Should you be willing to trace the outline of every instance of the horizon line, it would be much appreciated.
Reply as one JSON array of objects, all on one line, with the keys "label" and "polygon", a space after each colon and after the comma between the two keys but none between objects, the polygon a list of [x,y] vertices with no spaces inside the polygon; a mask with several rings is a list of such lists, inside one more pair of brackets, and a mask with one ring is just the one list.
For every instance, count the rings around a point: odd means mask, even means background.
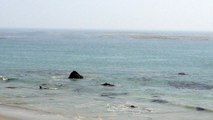
[{"label": "horizon line", "polygon": [[63,30],[78,31],[107,31],[122,32],[203,32],[212,33],[213,31],[213,30],[178,30],[172,29],[174,30],[170,29],[172,30],[163,30],[165,29],[157,30],[141,29],[102,29],[86,28],[45,28],[29,27],[30,28],[24,27],[0,27],[0,30]]}]

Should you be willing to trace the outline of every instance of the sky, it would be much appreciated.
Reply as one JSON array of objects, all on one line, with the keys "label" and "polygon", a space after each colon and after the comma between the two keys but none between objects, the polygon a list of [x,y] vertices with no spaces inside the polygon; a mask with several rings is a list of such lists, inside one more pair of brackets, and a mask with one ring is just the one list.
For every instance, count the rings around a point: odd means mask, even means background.
[{"label": "sky", "polygon": [[84,29],[107,30],[155,30],[153,31],[162,30],[167,31],[171,30],[180,31],[213,31],[213,0],[0,0],[0,28],[30,28],[65,29]]}]

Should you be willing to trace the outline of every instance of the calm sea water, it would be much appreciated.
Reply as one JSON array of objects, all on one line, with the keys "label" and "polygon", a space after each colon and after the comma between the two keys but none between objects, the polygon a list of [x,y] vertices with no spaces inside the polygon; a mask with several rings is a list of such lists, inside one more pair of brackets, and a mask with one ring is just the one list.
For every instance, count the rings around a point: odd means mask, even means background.
[{"label": "calm sea water", "polygon": [[[59,114],[74,119],[82,120],[107,119],[119,120],[126,119],[137,120],[141,119],[148,120],[159,118],[158,115],[179,116],[186,114],[192,119],[202,117],[209,119],[213,118],[213,45],[213,33],[169,32],[124,32],[102,31],[82,31],[60,30],[1,30],[0,32],[0,103],[5,104],[19,106],[41,111],[47,111],[55,114]],[[66,79],[74,69],[84,76],[84,80],[72,80]],[[100,85],[106,82],[116,85],[114,87],[105,87]],[[195,107],[201,107],[206,109],[206,111],[197,111]],[[48,89],[42,90],[38,89],[41,84]],[[181,72],[187,73],[185,75],[177,75]],[[136,108],[131,108],[132,104]]]}]

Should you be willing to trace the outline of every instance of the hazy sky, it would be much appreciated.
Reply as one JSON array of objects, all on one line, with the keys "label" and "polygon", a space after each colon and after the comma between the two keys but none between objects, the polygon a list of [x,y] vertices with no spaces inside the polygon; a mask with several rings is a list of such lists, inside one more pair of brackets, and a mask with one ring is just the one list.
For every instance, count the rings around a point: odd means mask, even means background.
[{"label": "hazy sky", "polygon": [[213,0],[0,0],[0,28],[56,28],[79,29],[107,29],[130,30],[184,30],[213,31]]}]

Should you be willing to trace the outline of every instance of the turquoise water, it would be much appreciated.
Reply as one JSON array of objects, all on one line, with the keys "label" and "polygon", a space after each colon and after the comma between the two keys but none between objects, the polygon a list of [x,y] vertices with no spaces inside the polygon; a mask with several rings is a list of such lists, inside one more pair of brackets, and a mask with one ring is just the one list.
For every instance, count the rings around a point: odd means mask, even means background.
[{"label": "turquoise water", "polygon": [[[213,104],[213,37],[212,33],[168,32],[125,32],[103,31],[82,31],[60,30],[2,30],[0,32],[0,104],[15,105],[32,109],[51,112],[57,114],[61,114],[70,118],[91,120],[96,119],[133,119],[137,120],[141,118],[146,119],[154,119],[156,115],[163,114],[180,114],[188,113],[191,119],[197,115],[196,107],[204,107],[209,112],[199,113],[212,118]],[[84,76],[84,79],[75,81],[67,79],[69,75],[74,69]],[[105,82],[112,83],[116,87],[105,87],[100,85]],[[44,85],[50,89],[40,91],[39,86]],[[157,103],[152,101],[155,100],[162,100],[167,103]],[[181,72],[188,74],[186,75],[177,75]],[[128,107],[132,105],[136,106],[136,108]]]}]

